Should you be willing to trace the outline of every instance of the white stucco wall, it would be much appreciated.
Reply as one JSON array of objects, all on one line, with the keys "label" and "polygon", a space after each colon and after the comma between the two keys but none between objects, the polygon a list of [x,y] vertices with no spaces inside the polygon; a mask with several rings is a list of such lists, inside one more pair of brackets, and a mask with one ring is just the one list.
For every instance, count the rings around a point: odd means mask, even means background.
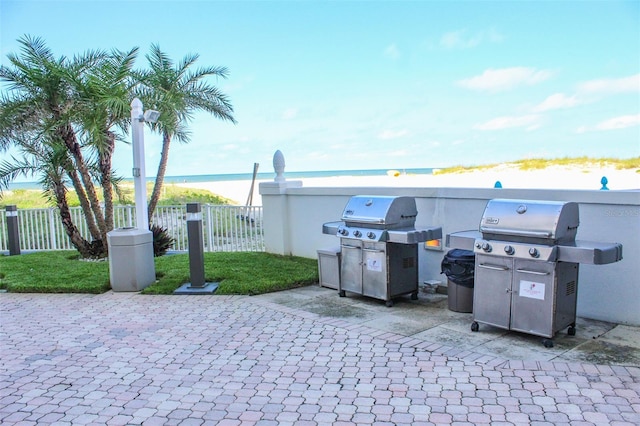
[{"label": "white stucco wall", "polygon": [[[339,238],[322,234],[322,223],[339,220],[343,209],[350,197],[356,195],[405,195],[415,197],[418,209],[416,228],[433,225],[443,227],[443,241],[447,233],[477,229],[487,201],[494,198],[529,199],[578,202],[580,207],[580,225],[576,239],[606,242],[615,242],[623,244],[623,261],[607,265],[580,265],[578,293],[578,316],[640,326],[640,191],[608,191],[448,188],[400,188],[362,187],[332,188],[322,187],[305,188],[296,183],[290,187],[269,183],[260,185],[264,214],[265,244],[269,252],[316,258],[318,249],[339,247]],[[442,251],[420,249],[419,279],[445,281],[446,277],[440,274],[440,264],[444,255],[449,248],[443,247]]]}]

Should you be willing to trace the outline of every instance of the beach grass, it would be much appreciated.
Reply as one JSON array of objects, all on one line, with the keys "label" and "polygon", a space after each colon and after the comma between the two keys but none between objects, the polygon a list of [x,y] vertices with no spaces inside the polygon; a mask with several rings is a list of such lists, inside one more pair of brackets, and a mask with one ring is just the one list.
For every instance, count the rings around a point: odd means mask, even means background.
[{"label": "beach grass", "polygon": [[[76,251],[47,251],[10,256],[0,256],[0,289],[17,293],[79,293],[100,294],[109,290],[109,264],[105,261],[81,261]],[[253,295],[278,291],[309,285],[318,282],[317,260],[291,256],[283,256],[260,252],[217,252],[204,254],[205,262],[205,278],[207,282],[219,282],[219,287],[215,294],[228,294]],[[142,291],[143,294],[170,294],[183,284],[189,282],[190,271],[188,253],[181,253],[154,258],[157,281]]]},{"label": "beach grass", "polygon": [[544,158],[539,158],[525,159],[504,163],[495,163],[483,165],[466,166],[460,165],[439,169],[433,174],[460,173],[495,169],[501,167],[511,167],[523,171],[540,170],[552,167],[572,167],[585,169],[611,167],[620,170],[625,170],[636,169],[636,173],[640,173],[640,156],[626,159],[606,158],[595,158],[584,156],[580,157],[566,157],[550,159]]},{"label": "beach grass", "polygon": [[[183,205],[188,202],[197,202],[202,204],[225,205],[233,204],[231,200],[215,194],[203,189],[198,189],[183,187],[171,184],[164,185],[162,194],[158,204],[161,205]],[[55,203],[47,199],[42,190],[36,189],[16,189],[18,190],[4,191],[0,194],[0,206],[5,205],[16,205],[19,209],[42,208],[54,207]],[[132,184],[126,183],[121,185],[121,199],[113,202],[123,205],[130,205],[134,204],[134,188]],[[68,202],[71,207],[76,207],[80,205],[78,198],[74,191],[68,191]],[[147,184],[147,192],[150,196],[152,188],[152,183]],[[101,194],[98,194],[101,201]]]}]

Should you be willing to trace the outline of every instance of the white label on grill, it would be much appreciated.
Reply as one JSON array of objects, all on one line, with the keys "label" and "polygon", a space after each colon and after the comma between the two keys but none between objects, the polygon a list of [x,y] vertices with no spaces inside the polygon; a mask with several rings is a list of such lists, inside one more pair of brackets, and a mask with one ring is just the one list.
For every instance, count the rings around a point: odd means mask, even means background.
[{"label": "white label on grill", "polygon": [[521,279],[520,284],[519,296],[541,300],[544,300],[545,296],[545,283],[541,283],[522,280]]},{"label": "white label on grill", "polygon": [[369,271],[382,272],[382,263],[380,259],[374,258],[371,258],[367,259],[366,264],[367,268]]}]

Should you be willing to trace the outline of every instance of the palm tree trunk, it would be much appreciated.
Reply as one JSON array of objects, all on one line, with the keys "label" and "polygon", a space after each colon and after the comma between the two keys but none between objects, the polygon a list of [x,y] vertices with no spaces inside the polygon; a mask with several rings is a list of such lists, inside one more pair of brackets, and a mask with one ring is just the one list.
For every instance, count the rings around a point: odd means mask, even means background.
[{"label": "palm tree trunk", "polygon": [[151,223],[154,212],[159,200],[161,193],[168,160],[171,137],[168,133],[164,132],[163,135],[163,142],[160,160],[155,182],[148,206],[148,221]]},{"label": "palm tree trunk", "polygon": [[[112,171],[112,158],[115,147],[115,133],[108,131],[107,142],[106,148],[100,153],[100,165],[101,179],[104,201],[104,209],[106,229],[108,232],[112,230],[114,226],[114,219],[113,215],[114,211],[113,202]],[[103,241],[106,241],[106,233],[103,237]]]},{"label": "palm tree trunk", "polygon": [[91,209],[95,217],[100,234],[106,237],[107,231],[104,215],[87,166],[82,153],[80,145],[77,142],[75,133],[71,125],[67,124],[60,129],[61,135],[68,149],[75,161],[75,166],[79,173],[83,185],[90,203]]},{"label": "palm tree trunk", "polygon": [[66,188],[62,183],[58,182],[53,185],[53,189],[64,229],[74,247],[78,250],[82,258],[88,258],[92,256],[91,244],[83,238],[77,227],[73,223],[66,197]]},{"label": "palm tree trunk", "polygon": [[66,170],[67,174],[71,180],[77,195],[90,233],[93,239],[100,239],[101,235],[93,215],[91,212],[90,204],[79,177],[75,169],[71,168]]}]

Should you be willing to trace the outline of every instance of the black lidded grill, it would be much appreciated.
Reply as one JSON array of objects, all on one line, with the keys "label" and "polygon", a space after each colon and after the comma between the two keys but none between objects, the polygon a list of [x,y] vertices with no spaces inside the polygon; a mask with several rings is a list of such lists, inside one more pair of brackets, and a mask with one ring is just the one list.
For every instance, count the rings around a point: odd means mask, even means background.
[{"label": "black lidded grill", "polygon": [[344,209],[340,222],[331,222],[323,225],[323,233],[339,236],[341,243],[341,260],[339,294],[344,297],[347,291],[387,301],[387,306],[393,306],[393,297],[411,293],[414,300],[418,296],[418,243],[442,238],[442,227],[415,228],[417,213],[416,203],[414,197],[396,196],[373,196],[361,195],[351,197]]},{"label": "black lidded grill", "polygon": [[471,230],[447,235],[447,245],[464,249],[472,249],[475,253],[475,269],[472,331],[477,331],[480,323],[541,336],[547,338],[542,341],[548,347],[553,346],[552,338],[557,331],[567,328],[570,335],[575,335],[575,326],[579,263],[602,264],[617,262],[622,259],[622,246],[617,243],[575,241],[579,224],[579,207],[577,203],[552,201],[493,199],[487,203],[479,227],[480,234]]}]

